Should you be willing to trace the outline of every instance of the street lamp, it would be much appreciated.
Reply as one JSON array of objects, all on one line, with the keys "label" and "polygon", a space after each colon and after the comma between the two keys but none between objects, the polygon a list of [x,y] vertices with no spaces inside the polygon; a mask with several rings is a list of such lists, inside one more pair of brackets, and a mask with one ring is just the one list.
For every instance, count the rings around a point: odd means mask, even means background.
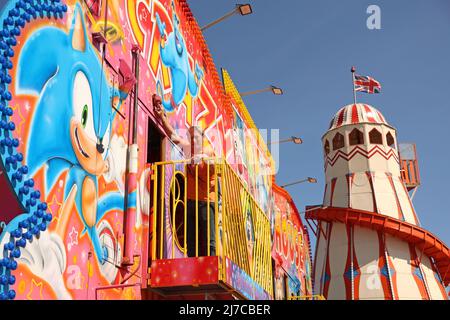
[{"label": "street lamp", "polygon": [[252,91],[240,93],[241,96],[246,96],[263,92],[271,91],[274,95],[281,95],[283,94],[283,90],[280,88],[272,85],[268,87],[263,89]]},{"label": "street lamp", "polygon": [[294,182],[283,185],[280,187],[284,188],[288,186],[289,186],[302,183],[304,182],[313,183],[317,183],[317,179],[312,177],[307,177],[309,178],[304,179]]},{"label": "street lamp", "polygon": [[303,140],[299,137],[291,136],[293,137],[291,137],[287,139],[283,139],[281,140],[268,143],[269,145],[274,144],[278,144],[288,142],[293,142],[295,144],[302,144],[303,142]]},{"label": "street lamp", "polygon": [[202,27],[201,26],[201,31],[203,31],[217,24],[233,15],[237,14],[238,13],[243,16],[248,15],[252,13],[252,9],[250,4],[236,4],[235,8],[230,12],[221,17]]}]

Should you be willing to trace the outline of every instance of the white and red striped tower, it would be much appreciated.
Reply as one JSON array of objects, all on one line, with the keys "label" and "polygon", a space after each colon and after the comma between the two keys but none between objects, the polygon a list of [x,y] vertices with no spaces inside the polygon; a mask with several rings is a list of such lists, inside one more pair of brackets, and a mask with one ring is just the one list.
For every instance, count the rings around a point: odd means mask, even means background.
[{"label": "white and red striped tower", "polygon": [[329,129],[322,138],[325,156],[325,166],[326,182],[323,207],[307,210],[306,218],[317,220],[317,238],[314,269],[315,293],[324,295],[328,299],[447,299],[444,287],[450,283],[450,255],[448,247],[435,236],[421,227],[407,190],[401,176],[396,130],[388,124],[381,113],[369,105],[359,103],[345,106],[337,112],[331,122]]}]

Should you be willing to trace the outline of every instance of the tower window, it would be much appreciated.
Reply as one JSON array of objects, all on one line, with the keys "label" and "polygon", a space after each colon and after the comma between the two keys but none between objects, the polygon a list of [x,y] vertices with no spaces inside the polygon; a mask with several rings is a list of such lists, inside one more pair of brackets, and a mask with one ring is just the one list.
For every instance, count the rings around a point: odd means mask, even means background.
[{"label": "tower window", "polygon": [[369,137],[371,145],[372,144],[383,144],[382,138],[382,134],[376,129],[372,129],[369,133]]},{"label": "tower window", "polygon": [[325,155],[328,155],[330,152],[330,145],[328,140],[326,140],[324,145],[324,149]]},{"label": "tower window", "polygon": [[349,135],[349,141],[350,145],[359,145],[364,144],[364,138],[363,133],[359,130],[355,128],[356,129],[353,129]]},{"label": "tower window", "polygon": [[333,139],[333,150],[336,150],[340,149],[344,147],[344,136],[342,134],[338,133],[337,132]]},{"label": "tower window", "polygon": [[395,148],[395,142],[394,138],[390,132],[388,132],[386,136],[387,145],[392,148]]}]

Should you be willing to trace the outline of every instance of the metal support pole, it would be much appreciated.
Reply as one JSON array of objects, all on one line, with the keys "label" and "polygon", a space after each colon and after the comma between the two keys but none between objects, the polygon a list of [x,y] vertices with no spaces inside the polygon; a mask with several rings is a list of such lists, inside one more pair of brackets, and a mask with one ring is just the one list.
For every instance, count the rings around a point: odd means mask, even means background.
[{"label": "metal support pole", "polygon": [[241,97],[251,95],[260,93],[270,91],[272,90],[272,87],[267,87],[269,88],[262,89],[251,91],[240,93],[240,95]]},{"label": "metal support pole", "polygon": [[356,104],[356,98],[355,81],[355,71],[356,71],[355,67],[353,67],[351,68],[352,78],[353,92],[354,104]]},{"label": "metal support pole", "polygon": [[134,227],[136,222],[136,212],[137,206],[135,193],[137,192],[138,153],[137,134],[138,117],[139,75],[139,50],[136,45],[133,49],[134,71],[136,80],[134,88],[133,122],[132,135],[131,139],[132,143],[129,147],[128,154],[128,166],[127,170],[126,191],[125,206],[126,204],[125,239],[125,247],[122,265],[134,265],[134,255],[135,233]]},{"label": "metal support pole", "polygon": [[201,31],[203,31],[217,24],[235,14],[239,11],[239,7],[237,5],[232,11],[217,19],[206,25],[202,27],[201,26]]},{"label": "metal support pole", "polygon": [[298,181],[286,184],[281,186],[283,188],[287,187],[288,186],[294,185],[295,184],[299,184],[305,182],[309,181],[308,180],[307,178],[299,181]]},{"label": "metal support pole", "polygon": [[414,190],[411,196],[411,201],[413,201],[415,195],[418,188],[418,187],[417,185],[414,189]]}]

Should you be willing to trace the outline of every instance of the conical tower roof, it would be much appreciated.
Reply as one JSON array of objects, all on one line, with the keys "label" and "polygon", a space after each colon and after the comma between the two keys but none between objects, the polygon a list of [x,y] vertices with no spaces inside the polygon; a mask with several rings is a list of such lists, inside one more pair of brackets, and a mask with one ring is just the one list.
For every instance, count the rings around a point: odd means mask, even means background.
[{"label": "conical tower roof", "polygon": [[343,107],[335,114],[330,123],[329,130],[332,130],[340,127],[346,125],[363,123],[382,124],[389,125],[381,112],[375,108],[367,104],[358,103],[356,104],[350,104]]}]

